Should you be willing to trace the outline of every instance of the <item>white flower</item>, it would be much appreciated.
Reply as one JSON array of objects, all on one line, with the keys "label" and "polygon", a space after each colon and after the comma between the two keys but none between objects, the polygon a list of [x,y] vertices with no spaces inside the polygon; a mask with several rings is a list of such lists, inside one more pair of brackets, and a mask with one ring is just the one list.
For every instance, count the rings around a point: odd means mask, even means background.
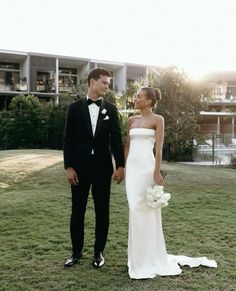
[{"label": "white flower", "polygon": [[106,114],[107,110],[104,108],[101,112],[102,114]]},{"label": "white flower", "polygon": [[148,187],[146,192],[146,196],[147,204],[149,207],[157,209],[158,208],[162,208],[167,206],[168,204],[168,200],[169,200],[171,196],[170,193],[165,193],[163,187],[164,186],[160,186],[156,185],[152,188],[153,187]]}]

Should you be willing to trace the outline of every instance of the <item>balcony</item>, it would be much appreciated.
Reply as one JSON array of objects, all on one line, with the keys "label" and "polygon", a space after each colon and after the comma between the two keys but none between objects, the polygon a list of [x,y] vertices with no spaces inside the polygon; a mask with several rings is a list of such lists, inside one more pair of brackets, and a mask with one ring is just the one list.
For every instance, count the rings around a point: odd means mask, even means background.
[{"label": "balcony", "polygon": [[77,83],[77,75],[66,74],[64,73],[59,75],[59,93],[65,93],[74,94],[76,93]]},{"label": "balcony", "polygon": [[0,85],[0,92],[17,92],[15,91],[20,92],[18,91],[22,92],[27,91],[28,87],[26,82],[26,84],[16,83],[14,83],[10,85],[7,85],[3,83],[1,84]]},{"label": "balcony", "polygon": [[213,101],[212,99],[211,104],[218,104],[216,105],[223,104],[221,105],[226,104],[236,104],[236,96],[231,96],[227,98],[223,95],[215,95]]},{"label": "balcony", "polygon": [[52,71],[48,72],[43,72],[39,71],[41,72],[37,72],[37,78],[36,87],[36,91],[42,93],[54,93],[56,92],[55,79],[55,72]]},{"label": "balcony", "polygon": [[19,65],[19,64],[6,63],[0,62],[0,92],[6,93],[7,92],[27,91],[28,88],[27,81],[26,77],[21,78],[20,74]]}]

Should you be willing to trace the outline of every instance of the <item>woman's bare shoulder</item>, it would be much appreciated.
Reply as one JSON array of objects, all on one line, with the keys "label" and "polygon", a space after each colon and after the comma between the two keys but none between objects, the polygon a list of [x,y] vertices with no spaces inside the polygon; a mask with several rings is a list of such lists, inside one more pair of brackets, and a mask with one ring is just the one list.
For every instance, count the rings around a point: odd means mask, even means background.
[{"label": "woman's bare shoulder", "polygon": [[134,116],[130,116],[128,119],[128,124],[132,124],[134,121],[136,119],[140,116],[136,115],[132,115]]},{"label": "woman's bare shoulder", "polygon": [[156,122],[163,122],[164,121],[164,117],[161,115],[154,114],[154,118]]},{"label": "woman's bare shoulder", "polygon": [[131,115],[133,116],[129,116],[128,119],[129,120],[133,120],[140,117],[138,116],[140,115]]}]

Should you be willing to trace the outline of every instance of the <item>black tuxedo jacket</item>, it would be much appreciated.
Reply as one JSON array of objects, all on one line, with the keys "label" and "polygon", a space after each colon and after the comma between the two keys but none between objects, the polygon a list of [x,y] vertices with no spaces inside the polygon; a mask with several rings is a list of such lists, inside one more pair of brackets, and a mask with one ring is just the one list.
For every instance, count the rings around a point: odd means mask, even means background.
[{"label": "black tuxedo jacket", "polygon": [[103,99],[100,106],[96,129],[94,136],[93,135],[91,122],[87,102],[87,98],[83,97],[69,106],[66,118],[64,138],[64,165],[65,169],[71,167],[78,171],[79,174],[89,171],[88,166],[88,161],[93,149],[94,152],[94,156],[99,164],[99,167],[111,174],[113,171],[111,154],[113,154],[115,159],[116,167],[124,167],[124,156],[122,142],[121,132],[118,114],[116,107],[114,105]]}]

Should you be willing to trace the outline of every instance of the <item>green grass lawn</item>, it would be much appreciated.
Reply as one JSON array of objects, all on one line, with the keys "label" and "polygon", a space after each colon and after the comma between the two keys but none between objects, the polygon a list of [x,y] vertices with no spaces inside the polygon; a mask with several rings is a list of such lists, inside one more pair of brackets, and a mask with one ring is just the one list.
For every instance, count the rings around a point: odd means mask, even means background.
[{"label": "green grass lawn", "polygon": [[163,226],[167,248],[169,254],[196,256],[206,256],[217,261],[218,269],[202,267],[194,268],[184,267],[182,275],[171,277],[159,277],[147,280],[133,280],[129,279],[126,266],[127,233],[128,225],[128,211],[124,183],[120,185],[112,184],[110,229],[109,236],[105,252],[106,262],[105,266],[98,270],[93,269],[91,262],[93,254],[94,230],[94,215],[92,199],[90,194],[86,216],[86,224],[85,245],[83,258],[80,263],[71,268],[65,269],[63,265],[64,261],[70,253],[69,217],[71,204],[70,197],[70,190],[64,175],[61,152],[46,150],[21,150],[17,151],[0,151],[0,290],[178,290],[236,290],[236,270],[235,266],[236,254],[235,240],[236,210],[236,171],[232,169],[195,166],[171,163],[164,163],[162,168],[167,172],[165,189],[172,194],[169,206],[163,210]]}]

